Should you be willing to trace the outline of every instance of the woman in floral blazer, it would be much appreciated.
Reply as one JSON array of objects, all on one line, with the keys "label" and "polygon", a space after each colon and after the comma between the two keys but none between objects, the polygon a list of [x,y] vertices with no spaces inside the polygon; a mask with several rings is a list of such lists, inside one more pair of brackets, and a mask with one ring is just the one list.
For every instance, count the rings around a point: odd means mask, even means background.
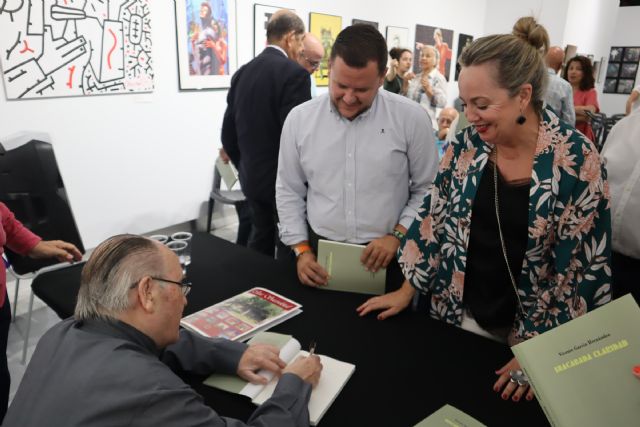
[{"label": "woman in floral blazer", "polygon": [[[502,203],[498,209],[498,187],[485,184],[489,197],[476,197],[484,178],[501,176],[505,181],[526,179],[528,189],[527,221],[523,219],[522,252],[510,272],[513,278],[504,290],[517,298],[505,339],[511,344],[533,337],[607,302],[611,299],[610,242],[611,232],[608,188],[605,171],[593,143],[542,105],[546,74],[540,53],[541,47],[548,47],[546,31],[531,18],[520,18],[512,35],[489,36],[478,40],[461,56],[460,93],[471,126],[457,136],[457,141],[450,145],[441,161],[438,174],[417,218],[409,229],[399,251],[399,261],[407,280],[400,290],[368,301],[359,308],[361,316],[373,310],[386,309],[378,317],[382,319],[403,309],[409,304],[415,289],[431,295],[430,312],[432,317],[460,326],[469,314],[465,291],[467,269],[480,258],[497,259],[491,266],[501,271],[507,271],[504,252],[509,252],[504,243],[510,237],[507,229],[488,235],[500,256],[468,251],[472,225],[481,206],[494,206],[493,194],[496,200],[492,220],[496,221],[499,211],[508,211]],[[520,369],[517,360],[513,359],[496,372],[500,376],[493,388],[505,399],[533,398],[533,391],[510,380],[509,371]],[[541,28],[545,36],[537,43],[530,33]],[[475,281],[473,288],[489,288],[489,281]],[[498,228],[513,219],[502,216],[497,222]]]}]

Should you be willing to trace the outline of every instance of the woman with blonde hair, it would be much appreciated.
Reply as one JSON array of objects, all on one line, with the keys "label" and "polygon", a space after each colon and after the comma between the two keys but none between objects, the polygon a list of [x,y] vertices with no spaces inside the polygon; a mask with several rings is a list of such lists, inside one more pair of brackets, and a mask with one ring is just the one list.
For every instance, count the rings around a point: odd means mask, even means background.
[{"label": "woman with blonde hair", "polygon": [[409,83],[407,93],[407,97],[419,103],[428,112],[434,129],[437,129],[437,110],[445,107],[447,96],[446,86],[447,82],[444,76],[438,71],[437,66],[439,59],[439,54],[435,47],[431,45],[423,45],[421,49],[420,62],[421,72],[414,77]]},{"label": "woman with blonde hair", "polygon": [[[489,36],[475,40],[460,57],[459,89],[466,116],[472,125],[459,134],[446,151],[431,190],[400,247],[399,262],[407,279],[400,290],[368,300],[357,309],[361,315],[380,309],[379,320],[394,315],[409,305],[416,290],[430,295],[430,316],[511,345],[543,333],[611,300],[610,243],[611,228],[608,188],[602,163],[594,144],[542,105],[547,74],[541,54],[548,48],[548,32],[531,17],[518,19],[511,34]],[[514,357],[509,361],[496,361],[498,378],[493,388],[504,399],[533,399],[533,392]]]}]

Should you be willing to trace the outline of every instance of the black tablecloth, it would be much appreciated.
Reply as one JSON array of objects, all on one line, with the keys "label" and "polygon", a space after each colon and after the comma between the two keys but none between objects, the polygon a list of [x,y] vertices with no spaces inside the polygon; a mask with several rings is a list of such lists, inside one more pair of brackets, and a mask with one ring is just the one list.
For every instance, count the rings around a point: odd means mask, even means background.
[{"label": "black tablecloth", "polygon": [[[384,321],[377,321],[374,314],[361,319],[354,309],[367,299],[366,295],[319,290],[300,285],[292,265],[282,263],[207,234],[198,234],[193,237],[192,260],[188,273],[193,285],[184,314],[189,314],[256,286],[268,288],[303,305],[303,313],[273,328],[275,332],[291,334],[306,348],[311,341],[317,341],[317,353],[355,364],[356,371],[321,421],[321,427],[340,426],[412,426],[445,404],[453,405],[488,426],[544,426],[548,424],[538,403],[504,401],[491,389],[496,377],[494,371],[513,357],[508,347],[444,323],[430,319],[426,314],[407,311]],[[185,376],[185,380],[192,385],[219,414],[247,420],[255,407],[248,399],[201,385],[202,377]]]}]

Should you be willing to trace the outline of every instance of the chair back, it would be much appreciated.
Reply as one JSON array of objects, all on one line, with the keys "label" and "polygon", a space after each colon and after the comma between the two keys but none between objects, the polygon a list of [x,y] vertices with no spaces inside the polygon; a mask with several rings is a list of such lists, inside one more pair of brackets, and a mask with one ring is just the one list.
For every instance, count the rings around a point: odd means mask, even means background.
[{"label": "chair back", "polygon": [[[9,150],[0,157],[0,199],[28,229],[46,240],[60,239],[73,243],[84,254],[84,247],[75,222],[51,144],[37,140],[30,140],[29,142]],[[21,256],[6,248],[6,256],[16,274],[27,274],[58,262],[54,259],[36,260]]]},{"label": "chair back", "polygon": [[45,269],[38,273],[34,278],[31,285],[33,293],[50,307],[61,319],[65,319],[73,315],[77,301],[77,297],[81,281],[81,272],[85,262],[65,266],[65,267],[49,271]]}]

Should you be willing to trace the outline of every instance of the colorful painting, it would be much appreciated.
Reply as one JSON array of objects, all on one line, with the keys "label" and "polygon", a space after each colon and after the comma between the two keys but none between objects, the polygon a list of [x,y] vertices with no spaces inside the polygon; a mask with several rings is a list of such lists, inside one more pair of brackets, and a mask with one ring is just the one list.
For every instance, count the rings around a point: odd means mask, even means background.
[{"label": "colorful painting", "polygon": [[455,66],[455,78],[454,76],[455,81],[459,81],[458,80],[459,73],[461,68],[458,62],[461,55],[465,48],[471,44],[473,40],[473,36],[465,34],[459,34],[458,42],[458,46],[456,59]]},{"label": "colorful painting", "polygon": [[[284,9],[279,7],[256,4],[254,4],[254,57],[261,53],[267,44],[266,31],[268,22],[272,15],[279,10]],[[291,10],[295,12],[293,9],[288,9]]]},{"label": "colorful painting", "polygon": [[226,88],[230,86],[231,75],[235,72],[236,66],[235,13],[235,0],[176,0],[176,24],[178,47],[178,61],[180,89],[187,90]]},{"label": "colorful painting", "polygon": [[[453,38],[453,30],[444,29],[437,27],[428,26],[417,24],[416,26],[415,39],[416,45],[415,47],[414,58],[420,59],[421,49],[423,45],[433,45],[439,53],[439,60],[437,67],[440,72],[448,82],[451,67]],[[414,60],[414,71],[416,74],[420,72],[420,60]]]},{"label": "colorful painting", "polygon": [[7,99],[24,99],[78,96],[152,91],[154,87],[153,76],[150,0],[115,0],[108,2],[101,0],[47,0],[27,1],[21,0],[7,1],[0,1],[0,58]]},{"label": "colorful painting", "polygon": [[317,86],[328,86],[329,60],[332,46],[338,34],[342,29],[342,18],[338,16],[329,15],[311,12],[310,16],[309,31],[317,37],[321,42],[324,48],[325,52],[324,56],[321,60],[318,68],[314,74],[315,81]]},{"label": "colorful painting", "polygon": [[409,48],[409,43],[408,39],[409,35],[409,31],[408,28],[399,27],[391,26],[386,26],[386,37],[387,47],[389,51],[393,48]]}]

